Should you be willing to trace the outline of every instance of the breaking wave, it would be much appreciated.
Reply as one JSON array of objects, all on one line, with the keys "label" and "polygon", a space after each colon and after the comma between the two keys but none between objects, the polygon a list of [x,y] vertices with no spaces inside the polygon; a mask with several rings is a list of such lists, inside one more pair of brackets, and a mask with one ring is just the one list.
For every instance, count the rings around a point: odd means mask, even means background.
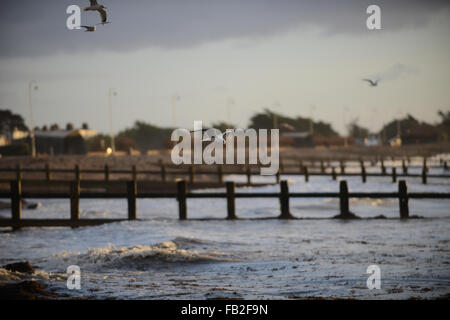
[{"label": "breaking wave", "polygon": [[234,259],[224,252],[214,251],[208,251],[202,252],[194,248],[197,246],[205,247],[206,242],[197,239],[177,238],[171,241],[162,242],[152,246],[139,245],[128,247],[117,247],[111,244],[103,248],[89,248],[87,252],[82,253],[78,252],[64,252],[56,256],[67,262],[86,267],[91,266],[99,266],[117,268],[138,268],[159,266],[159,264],[176,263],[197,263],[220,262],[234,262],[240,260]]}]

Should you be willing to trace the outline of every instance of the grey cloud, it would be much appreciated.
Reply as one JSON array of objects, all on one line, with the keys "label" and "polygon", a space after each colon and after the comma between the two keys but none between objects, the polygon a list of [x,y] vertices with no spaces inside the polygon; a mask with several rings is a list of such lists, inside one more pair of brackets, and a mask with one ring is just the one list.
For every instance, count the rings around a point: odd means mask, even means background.
[{"label": "grey cloud", "polygon": [[[366,9],[369,4],[379,4],[382,10],[382,23],[384,32],[423,26],[431,19],[432,15],[449,6],[449,1],[409,1],[405,0],[389,1],[350,0],[344,1],[320,0],[312,1],[290,0],[156,0],[152,1],[124,0],[104,0],[100,2],[107,6],[111,24],[104,26],[98,26],[98,32],[86,33],[79,31],[70,31],[65,28],[66,7],[71,4],[86,5],[88,1],[49,0],[45,1],[23,0],[5,2],[0,13],[0,56],[31,56],[92,50],[128,51],[151,46],[170,48],[185,47],[230,38],[271,36],[298,27],[319,27],[327,34],[360,34],[367,31],[365,27]],[[82,12],[82,24],[96,24],[99,20],[96,12]]]}]

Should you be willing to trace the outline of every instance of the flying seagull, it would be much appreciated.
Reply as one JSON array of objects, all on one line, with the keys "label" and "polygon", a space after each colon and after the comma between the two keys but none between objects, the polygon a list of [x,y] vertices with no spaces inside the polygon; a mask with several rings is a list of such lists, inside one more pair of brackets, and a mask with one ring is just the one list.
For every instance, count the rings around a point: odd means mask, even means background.
[{"label": "flying seagull", "polygon": [[90,6],[88,7],[83,8],[83,11],[98,11],[100,15],[101,19],[101,24],[105,24],[110,22],[107,22],[107,14],[105,10],[103,10],[107,8],[106,7],[97,3],[97,0],[90,0]]},{"label": "flying seagull", "polygon": [[214,141],[217,140],[221,141],[225,144],[226,142],[224,138],[228,133],[232,133],[235,131],[232,129],[228,129],[225,131],[215,136],[210,136],[207,131],[210,130],[205,128],[201,130],[198,130],[190,131],[191,133],[194,132],[199,132],[199,131],[203,132],[204,139],[203,137],[202,142]]},{"label": "flying seagull", "polygon": [[82,25],[84,26],[80,26],[86,29],[85,32],[92,32],[96,31],[96,26],[86,26]]},{"label": "flying seagull", "polygon": [[365,81],[369,82],[369,83],[371,87],[374,87],[378,85],[379,80],[363,79],[361,80]]}]

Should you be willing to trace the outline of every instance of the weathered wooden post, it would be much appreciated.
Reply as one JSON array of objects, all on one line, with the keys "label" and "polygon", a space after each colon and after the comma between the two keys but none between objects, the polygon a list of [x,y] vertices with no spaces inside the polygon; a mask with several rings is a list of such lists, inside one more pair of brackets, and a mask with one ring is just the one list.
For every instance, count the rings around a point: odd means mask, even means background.
[{"label": "weathered wooden post", "polygon": [[405,180],[400,180],[399,183],[398,187],[399,201],[400,217],[401,219],[405,219],[409,218],[408,192],[407,188],[407,184]]},{"label": "weathered wooden post", "polygon": [[322,175],[324,172],[325,174],[325,170],[324,161],[322,160],[320,160],[320,167]]},{"label": "weathered wooden post", "polygon": [[448,170],[448,166],[447,161],[444,161],[443,166],[444,170]]},{"label": "weathered wooden post", "polygon": [[236,219],[235,206],[235,182],[229,181],[230,182],[226,182],[227,200],[227,219]]},{"label": "weathered wooden post", "polygon": [[382,157],[381,159],[381,173],[382,175],[386,175],[386,167],[384,165],[384,161]]},{"label": "weathered wooden post", "polygon": [[179,206],[179,219],[182,220],[186,220],[187,218],[187,207],[186,200],[187,190],[187,186],[186,181],[182,180],[177,182],[177,198]]},{"label": "weathered wooden post", "polygon": [[280,183],[280,168],[276,173],[276,183]]},{"label": "weathered wooden post", "polygon": [[49,164],[47,163],[45,166],[46,179],[47,181],[51,181],[51,173]]},{"label": "weathered wooden post", "polygon": [[77,180],[76,181],[72,181],[70,184],[70,195],[71,221],[72,227],[76,227],[77,223],[80,218],[79,213],[79,209],[80,189],[80,182],[81,181]]},{"label": "weathered wooden post", "polygon": [[166,167],[162,161],[161,161],[160,165],[161,177],[161,181],[163,182],[167,182],[167,174]]},{"label": "weathered wooden post", "polygon": [[127,184],[127,192],[128,212],[128,220],[136,220],[137,218],[136,202],[137,192],[137,182],[138,181],[134,180],[132,181],[128,181]]},{"label": "weathered wooden post", "polygon": [[189,181],[191,184],[195,182],[195,173],[194,166],[192,165],[190,166],[189,167]]},{"label": "weathered wooden post", "polygon": [[306,166],[304,166],[304,174],[305,182],[309,182],[309,178],[308,167]]},{"label": "weathered wooden post", "polygon": [[137,181],[137,170],[136,165],[133,165],[132,168],[132,179],[133,181]]},{"label": "weathered wooden post", "polygon": [[332,180],[335,180],[333,181],[337,180],[337,176],[336,172],[335,167],[332,167],[332,173],[331,171],[332,175]]},{"label": "weathered wooden post", "polygon": [[109,166],[106,164],[105,163],[104,170],[104,176],[105,182],[109,182],[109,177],[110,175],[109,170]]},{"label": "weathered wooden post", "polygon": [[340,170],[341,174],[345,174],[345,164],[343,160],[341,160],[340,163]]},{"label": "weathered wooden post", "polygon": [[300,158],[299,163],[299,172],[302,173],[304,169],[303,162]]},{"label": "weathered wooden post", "polygon": [[292,216],[289,209],[289,192],[288,183],[286,180],[282,180],[280,184],[280,199],[281,213],[279,217],[281,219],[288,219],[292,218]]},{"label": "weathered wooden post", "polygon": [[365,183],[366,183],[367,177],[366,171],[364,166],[361,167],[361,172],[362,182]]},{"label": "weathered wooden post", "polygon": [[22,173],[21,166],[22,165],[18,164],[16,166],[16,179],[17,181],[21,181],[22,179]]},{"label": "weathered wooden post", "polygon": [[406,175],[408,174],[408,169],[406,165],[406,163],[404,159],[402,159],[402,166],[403,174]]},{"label": "weathered wooden post", "polygon": [[10,185],[11,199],[11,211],[12,217],[13,229],[17,229],[20,228],[20,222],[22,214],[22,188],[21,184],[22,184],[20,179],[19,179],[15,181],[11,181]]},{"label": "weathered wooden post", "polygon": [[392,182],[395,183],[396,183],[397,179],[396,168],[394,167],[392,167]]},{"label": "weathered wooden post", "polygon": [[427,184],[427,168],[425,167],[423,167],[422,172],[422,182],[423,184]]},{"label": "weathered wooden post", "polygon": [[75,181],[77,181],[79,183],[81,180],[81,174],[80,167],[77,163],[75,166]]},{"label": "weathered wooden post", "polygon": [[251,169],[248,165],[246,169],[247,180],[247,184],[251,184]]},{"label": "weathered wooden post", "polygon": [[341,182],[340,180],[340,195],[339,193],[340,199],[340,217],[343,218],[347,218],[351,216],[349,209],[349,204],[348,187],[347,182],[346,180],[342,180]]},{"label": "weathered wooden post", "polygon": [[217,170],[218,182],[221,184],[223,184],[224,180],[223,182],[223,168],[221,164],[217,165]]}]

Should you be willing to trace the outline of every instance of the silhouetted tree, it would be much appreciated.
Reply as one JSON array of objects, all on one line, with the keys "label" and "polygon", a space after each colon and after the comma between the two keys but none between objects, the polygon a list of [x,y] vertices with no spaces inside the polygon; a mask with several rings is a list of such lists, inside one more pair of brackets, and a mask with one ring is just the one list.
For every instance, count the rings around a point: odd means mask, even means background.
[{"label": "silhouetted tree", "polygon": [[349,138],[350,137],[357,139],[362,139],[366,138],[369,134],[369,130],[366,128],[362,127],[357,124],[358,122],[358,118],[354,118],[347,126]]},{"label": "silhouetted tree", "polygon": [[[297,131],[306,132],[310,131],[311,119],[309,118],[304,118],[300,117],[292,118],[275,113],[267,109],[265,109],[263,113],[258,113],[252,116],[250,120],[249,128],[260,129],[269,129],[273,128],[275,122],[278,122],[281,131],[292,131],[292,128]],[[313,122],[314,132],[315,135],[327,137],[336,137],[340,135],[334,130],[330,124],[320,121],[316,122],[312,121]],[[276,116],[278,121],[274,121]],[[281,127],[280,124],[285,124]]]},{"label": "silhouetted tree", "polygon": [[11,137],[14,130],[16,128],[19,130],[25,131],[29,130],[25,124],[24,120],[21,115],[12,113],[10,110],[0,110],[0,129],[1,133],[7,135]]}]

